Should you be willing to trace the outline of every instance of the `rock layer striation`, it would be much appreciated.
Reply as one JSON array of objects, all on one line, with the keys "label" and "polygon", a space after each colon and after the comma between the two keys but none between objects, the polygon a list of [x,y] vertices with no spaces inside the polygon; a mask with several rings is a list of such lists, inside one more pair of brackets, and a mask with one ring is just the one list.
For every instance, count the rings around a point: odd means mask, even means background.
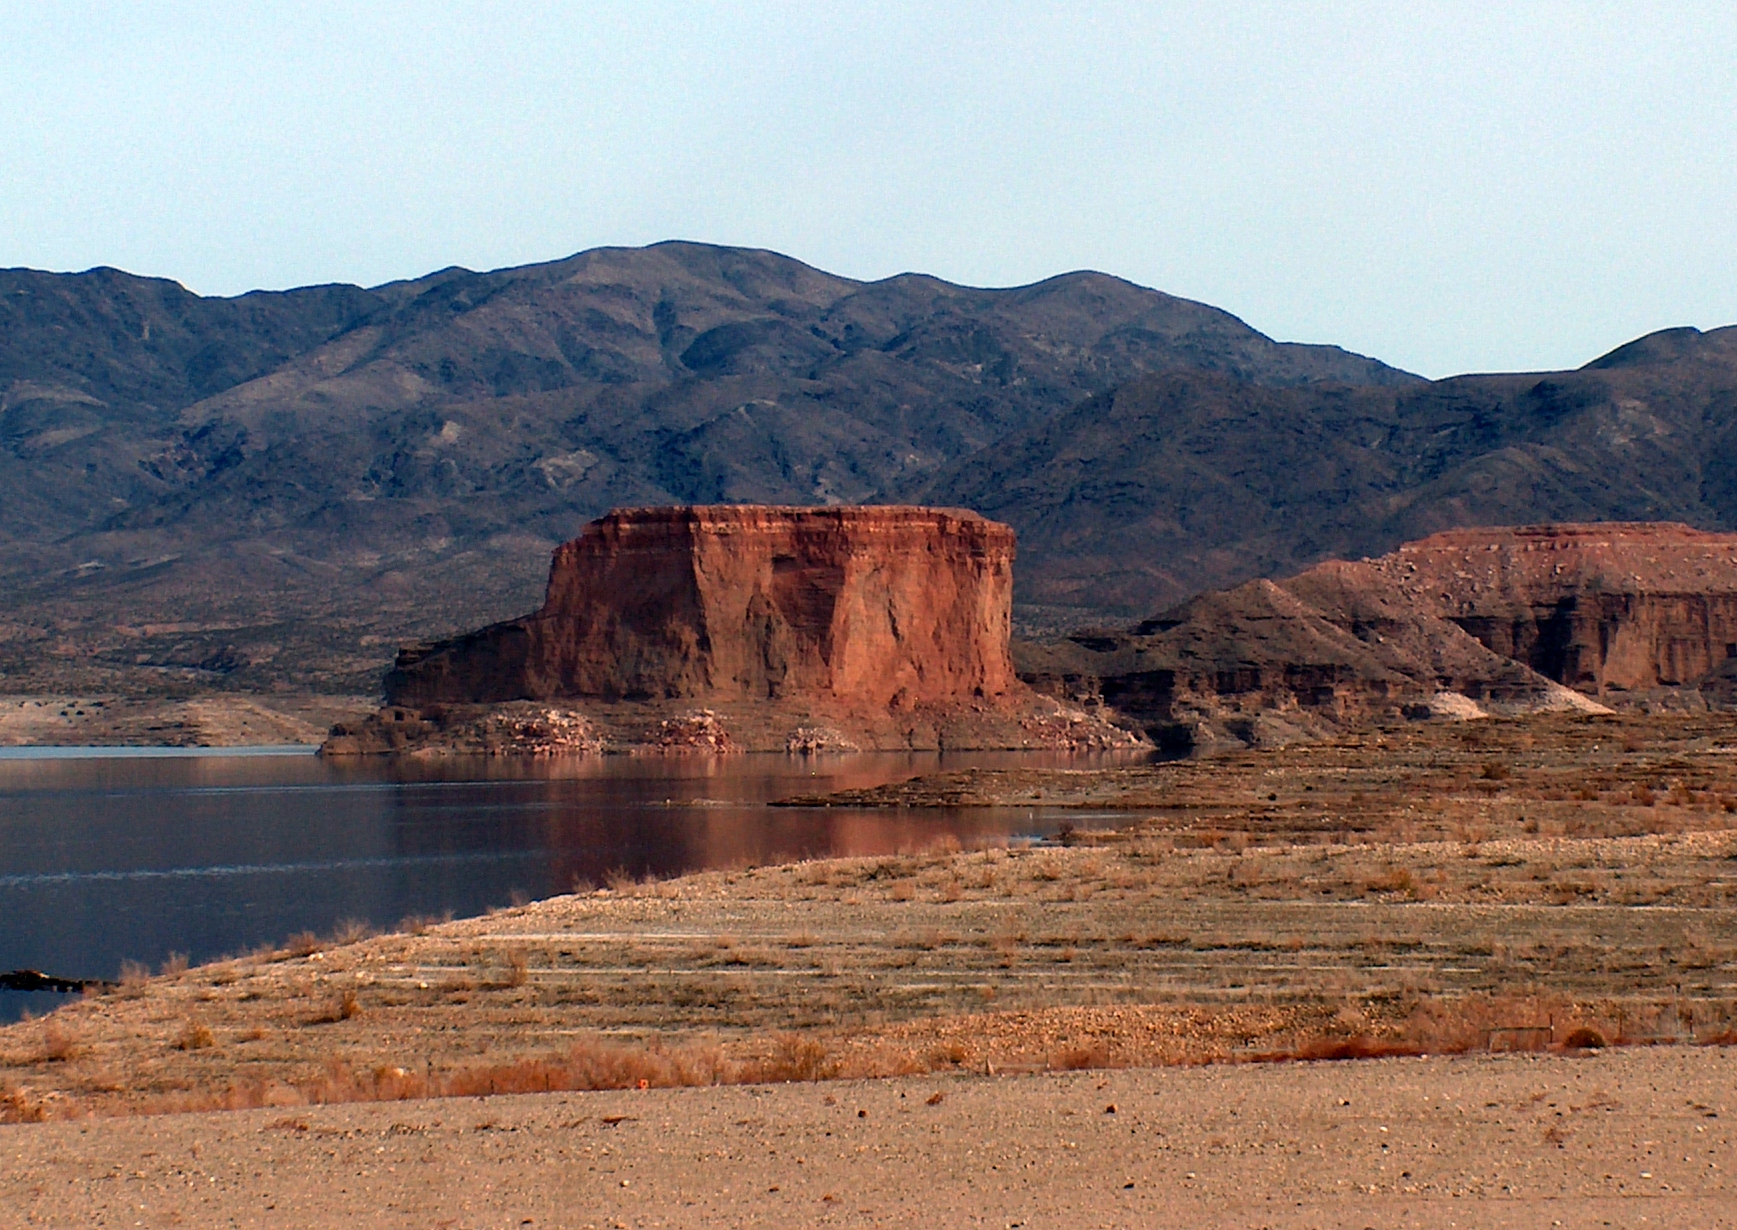
[{"label": "rock layer striation", "polygon": [[1259,581],[1197,597],[1126,630],[1078,633],[1061,641],[1020,647],[1020,674],[1039,689],[1077,703],[1103,703],[1165,744],[1272,743],[1398,714],[1451,717],[1629,703],[1695,707],[1737,703],[1737,534],[1708,533],[1673,523],[1601,523],[1464,529],[1435,534],[1377,559],[1327,562],[1281,582]]},{"label": "rock layer striation", "polygon": [[1012,530],[968,511],[906,507],[697,506],[617,510],[587,526],[582,536],[555,551],[545,602],[537,612],[457,638],[405,647],[385,683],[388,704],[411,705],[587,698],[614,701],[692,700],[704,702],[818,700],[886,710],[999,697],[1019,687],[1008,653],[1014,541]]},{"label": "rock layer striation", "polygon": [[1408,545],[1369,564],[1383,586],[1406,602],[1459,625],[1492,650],[1525,663],[1554,680],[1592,695],[1606,696],[1696,685],[1737,655],[1737,534],[1705,532],[1671,522],[1617,522],[1447,531]]}]

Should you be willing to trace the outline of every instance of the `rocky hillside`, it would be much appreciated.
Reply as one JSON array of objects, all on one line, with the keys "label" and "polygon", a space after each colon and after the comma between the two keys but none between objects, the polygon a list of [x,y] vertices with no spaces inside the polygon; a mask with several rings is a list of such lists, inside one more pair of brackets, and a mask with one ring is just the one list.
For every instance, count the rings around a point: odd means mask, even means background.
[{"label": "rocky hillside", "polygon": [[971,507],[1016,527],[1021,546],[1020,597],[1024,602],[1143,615],[1193,594],[1256,576],[1285,576],[1321,559],[1372,556],[1442,529],[1545,521],[1674,520],[1709,529],[1737,528],[1737,327],[1702,334],[1688,328],[1651,335],[1573,372],[1473,376],[1387,387],[1286,389],[1254,386],[1215,374],[1175,373],[1136,380],[1008,437],[918,486],[917,499]]},{"label": "rocky hillside", "polygon": [[1124,630],[1081,630],[1063,639],[1017,647],[1020,677],[1053,696],[1078,703],[1106,704],[1161,743],[1181,747],[1288,741],[1381,718],[1442,716],[1458,718],[1553,709],[1604,710],[1604,706],[1686,709],[1737,704],[1737,534],[1704,532],[1666,522],[1470,528],[1436,534],[1376,559],[1325,562],[1278,583],[1263,579],[1196,597]]},{"label": "rocky hillside", "polygon": [[1014,290],[972,290],[914,274],[860,284],[771,253],[671,242],[640,250],[600,249],[554,263],[480,274],[456,269],[373,289],[326,287],[221,300],[107,269],[76,275],[0,271],[0,635],[0,667],[14,678],[107,671],[250,687],[289,677],[372,685],[397,639],[452,630],[525,609],[540,589],[549,549],[611,506],[679,502],[872,502],[1141,373],[1204,369],[1261,386],[1415,382],[1415,378],[1336,348],[1275,343],[1223,311],[1085,272]]},{"label": "rocky hillside", "polygon": [[376,288],[331,286],[216,300],[109,269],[73,275],[0,270],[0,691],[298,686],[372,690],[398,642],[479,625],[535,606],[552,547],[613,506],[677,503],[927,503],[975,508],[1019,531],[1015,618],[1029,631],[1138,617],[1206,590],[1294,572],[1327,558],[1379,554],[1406,540],[1458,525],[1670,517],[1709,530],[1737,526],[1737,331],[1672,330],[1641,339],[1576,372],[1423,380],[1336,348],[1276,343],[1224,312],[1094,273],[1067,274],[1026,288],[978,291],[913,274],[862,284],[772,253],[671,242],[483,274],[454,269]]}]

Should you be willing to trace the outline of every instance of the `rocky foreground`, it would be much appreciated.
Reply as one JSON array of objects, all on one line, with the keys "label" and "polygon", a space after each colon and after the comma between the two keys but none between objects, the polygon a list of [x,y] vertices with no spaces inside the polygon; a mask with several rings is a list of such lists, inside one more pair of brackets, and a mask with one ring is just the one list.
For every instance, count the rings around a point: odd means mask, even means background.
[{"label": "rocky foreground", "polygon": [[1732,1225],[1737,1013],[1737,718],[1710,714],[1415,723],[1278,751],[1103,770],[938,775],[841,802],[1073,806],[1080,818],[1053,844],[832,860],[611,886],[468,919],[317,937],[193,969],[167,968],[0,1033],[0,1224],[481,1225],[836,1224],[1200,1226]]}]

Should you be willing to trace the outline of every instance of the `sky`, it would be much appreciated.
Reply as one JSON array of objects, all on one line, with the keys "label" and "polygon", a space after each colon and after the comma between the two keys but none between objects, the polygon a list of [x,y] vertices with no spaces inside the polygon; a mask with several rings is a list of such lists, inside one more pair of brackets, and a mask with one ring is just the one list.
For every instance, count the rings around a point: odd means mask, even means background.
[{"label": "sky", "polygon": [[1737,324],[1737,23],[1723,4],[1094,4],[1090,3],[624,4],[21,3],[0,0],[0,265],[72,271],[103,264],[174,279],[205,295],[337,281],[371,285],[452,265],[482,269],[554,259],[588,248],[677,238],[775,249],[832,272],[867,280],[915,270],[974,285],[1016,285],[1087,267],[1218,306],[1281,340],[1332,342],[1423,374],[1574,367],[1654,328]]}]

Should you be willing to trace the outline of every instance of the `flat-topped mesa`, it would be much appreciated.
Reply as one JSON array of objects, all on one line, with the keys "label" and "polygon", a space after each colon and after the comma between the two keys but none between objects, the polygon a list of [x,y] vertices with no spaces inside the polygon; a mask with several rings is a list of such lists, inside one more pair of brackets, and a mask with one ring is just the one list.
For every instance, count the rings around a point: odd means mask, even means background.
[{"label": "flat-topped mesa", "polygon": [[1408,544],[1369,564],[1394,590],[1422,608],[1459,625],[1497,653],[1517,659],[1565,685],[1594,694],[1694,685],[1737,654],[1737,534],[1700,531],[1678,523],[1572,524],[1454,530]]},{"label": "flat-topped mesa", "polygon": [[620,509],[594,522],[554,553],[545,603],[538,612],[450,640],[405,647],[385,683],[389,705],[593,698],[602,700],[799,701],[880,710],[980,701],[1020,690],[1009,656],[1014,535],[1010,528],[965,510],[901,507],[696,506]]}]

